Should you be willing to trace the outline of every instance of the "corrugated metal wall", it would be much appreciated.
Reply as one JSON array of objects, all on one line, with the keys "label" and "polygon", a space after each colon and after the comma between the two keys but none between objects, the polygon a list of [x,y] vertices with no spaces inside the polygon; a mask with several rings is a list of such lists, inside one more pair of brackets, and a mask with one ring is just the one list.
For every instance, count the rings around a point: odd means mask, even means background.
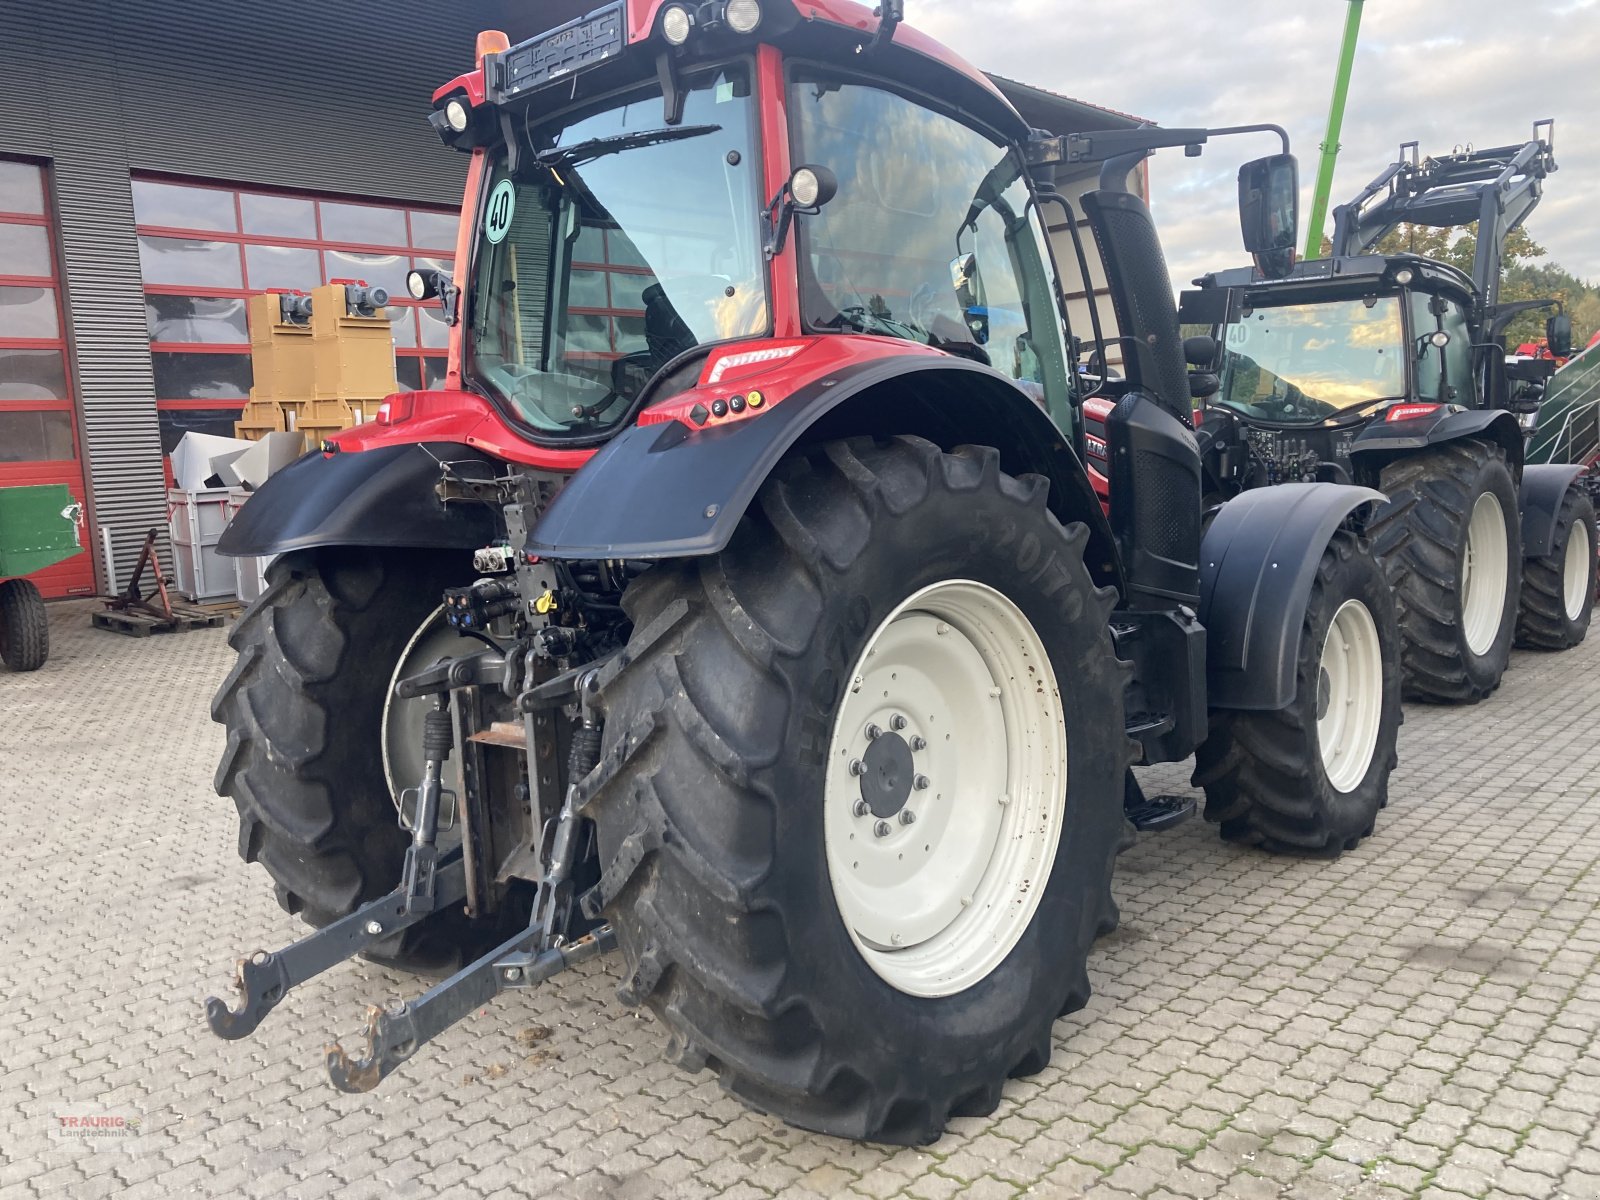
[{"label": "corrugated metal wall", "polygon": [[55,194],[87,469],[97,523],[113,530],[119,582],[125,582],[146,529],[165,524],[161,453],[128,173],[143,171],[387,199],[451,204],[458,200],[465,159],[441,146],[425,122],[433,88],[471,66],[475,32],[495,26],[519,38],[583,12],[586,3],[389,0],[381,6],[295,0],[272,5],[96,0],[61,6],[0,0],[0,152],[49,160]]}]

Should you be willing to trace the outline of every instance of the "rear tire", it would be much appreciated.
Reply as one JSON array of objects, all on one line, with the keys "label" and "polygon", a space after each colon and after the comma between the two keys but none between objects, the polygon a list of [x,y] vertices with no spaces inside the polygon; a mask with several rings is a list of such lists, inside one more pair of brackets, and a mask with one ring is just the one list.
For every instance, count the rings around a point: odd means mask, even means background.
[{"label": "rear tire", "polygon": [[1442,703],[1476,703],[1497,689],[1508,664],[1516,623],[1522,561],[1517,491],[1502,447],[1467,439],[1400,459],[1383,468],[1379,487],[1390,498],[1373,519],[1368,531],[1394,592],[1402,640],[1403,693],[1405,698]]},{"label": "rear tire", "polygon": [[1294,700],[1287,709],[1271,712],[1213,710],[1208,738],[1197,751],[1193,783],[1206,791],[1206,819],[1218,824],[1223,839],[1287,853],[1336,857],[1372,833],[1378,811],[1386,805],[1388,778],[1397,761],[1396,742],[1402,715],[1397,659],[1400,640],[1390,591],[1371,549],[1354,533],[1340,530],[1323,553],[1302,625]]},{"label": "rear tire", "polygon": [[[836,442],[783,462],[720,555],[656,566],[624,596],[635,630],[621,674],[606,686],[605,766],[585,784],[604,868],[597,894],[625,952],[623,1001],[648,1005],[672,1032],[673,1052],[685,1065],[716,1069],[728,1091],[792,1124],[837,1136],[915,1145],[936,1139],[950,1116],[991,1113],[1006,1078],[1040,1071],[1050,1059],[1052,1021],[1088,1001],[1086,958],[1094,937],[1115,927],[1110,875],[1123,834],[1122,781],[1130,756],[1121,710],[1127,675],[1115,658],[1106,618],[1114,595],[1096,590],[1084,565],[1085,527],[1062,527],[1048,511],[1043,480],[1002,475],[994,449],[965,447],[949,455],[921,439]],[[910,723],[896,725],[888,697],[874,772],[928,753],[935,782],[898,800],[924,809],[914,824],[894,813],[835,811],[859,721],[840,722],[863,688],[910,686],[864,654],[898,623],[902,604],[964,580],[1018,614],[1048,661],[980,694],[1010,713],[1053,711],[1069,766],[1065,791],[1026,774],[1025,756],[1000,755],[1016,792],[1014,810],[985,790],[974,766],[944,803],[948,814],[1038,810],[1055,822],[1049,860],[1006,893],[997,910],[1032,907],[1029,918],[993,924],[982,883],[926,940],[867,947],[837,854],[854,819],[863,853],[915,855],[937,832],[942,771],[958,772],[980,749],[954,740],[944,762],[933,755],[936,701],[904,703]],[[997,961],[955,963],[944,983],[928,984],[882,960],[936,955],[974,930],[993,931]],[[937,654],[911,655],[929,674],[912,692],[938,693]],[[989,869],[1007,876],[1001,849]]]},{"label": "rear tire", "polygon": [[48,658],[49,648],[48,614],[42,597],[34,582],[24,578],[13,578],[0,583],[0,659],[10,671],[25,672],[39,669]]},{"label": "rear tire", "polygon": [[[268,568],[265,589],[233,626],[229,640],[239,659],[213,701],[212,718],[227,727],[227,744],[214,781],[218,793],[234,798],[240,821],[239,852],[246,862],[260,862],[272,878],[280,906],[318,928],[397,886],[409,837],[399,826],[381,750],[383,706],[390,679],[409,640],[439,603],[443,588],[460,582],[468,565],[464,556],[432,551],[383,551],[342,547],[284,554]],[[365,956],[374,961],[430,975],[448,973],[499,942],[500,923],[469,920],[453,906],[384,941]]]},{"label": "rear tire", "polygon": [[1516,640],[1519,647],[1562,651],[1582,643],[1591,621],[1596,581],[1595,512],[1592,500],[1577,485],[1567,489],[1558,511],[1549,554],[1525,560]]}]

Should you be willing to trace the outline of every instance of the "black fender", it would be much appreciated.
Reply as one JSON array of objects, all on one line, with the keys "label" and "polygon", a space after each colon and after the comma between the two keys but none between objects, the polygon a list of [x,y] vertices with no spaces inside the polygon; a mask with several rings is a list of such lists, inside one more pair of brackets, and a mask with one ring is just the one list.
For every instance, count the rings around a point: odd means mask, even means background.
[{"label": "black fender", "polygon": [[1221,506],[1202,541],[1200,621],[1206,629],[1207,703],[1211,709],[1280,710],[1292,702],[1303,617],[1322,555],[1334,532],[1360,509],[1387,503],[1382,493],[1367,488],[1327,483],[1290,483],[1247,491]]},{"label": "black fender", "polygon": [[379,447],[367,450],[307,454],[272,476],[254,492],[221,535],[217,552],[235,557],[268,555],[322,546],[477,549],[499,539],[499,510],[475,501],[445,504],[435,492],[446,461],[460,474],[489,479],[496,473],[493,463],[479,451],[460,443],[434,442]]},{"label": "black fender", "polygon": [[1380,418],[1369,423],[1354,440],[1349,451],[1357,483],[1375,485],[1384,466],[1404,454],[1462,438],[1475,438],[1494,442],[1504,447],[1513,477],[1521,470],[1524,456],[1524,436],[1515,416],[1510,411],[1494,409],[1455,409],[1443,407],[1410,420],[1390,421]]},{"label": "black fender", "polygon": [[630,427],[602,448],[561,490],[531,530],[526,550],[556,559],[666,559],[712,555],[726,546],[764,481],[795,444],[865,434],[923,436],[947,449],[966,443],[994,446],[1001,452],[1001,468],[1013,474],[1038,473],[1050,480],[1049,506],[1061,521],[1084,521],[1091,533],[1085,559],[1097,584],[1122,587],[1122,571],[1109,525],[1066,433],[1011,379],[970,360],[906,354],[851,365],[811,381],[755,417],[698,431],[676,421]]},{"label": "black fender", "polygon": [[1550,554],[1558,514],[1563,498],[1575,479],[1586,470],[1585,466],[1570,464],[1528,465],[1523,471],[1519,492],[1523,554],[1525,558],[1540,558]]}]

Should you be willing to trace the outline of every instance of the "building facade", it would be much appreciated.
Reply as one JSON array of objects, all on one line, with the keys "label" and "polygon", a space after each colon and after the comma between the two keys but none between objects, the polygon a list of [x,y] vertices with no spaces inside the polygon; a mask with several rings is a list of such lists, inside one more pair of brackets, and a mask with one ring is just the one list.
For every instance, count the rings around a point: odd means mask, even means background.
[{"label": "building facade", "polygon": [[[476,32],[504,28],[515,41],[594,7],[565,0],[391,0],[383,6],[292,0],[272,6],[89,0],[67,7],[0,2],[0,484],[64,482],[85,505],[89,552],[51,569],[37,579],[47,595],[87,594],[125,584],[147,530],[166,526],[164,456],[187,430],[229,434],[251,386],[246,299],[253,292],[355,279],[389,288],[400,386],[422,387],[442,376],[445,330],[434,312],[404,300],[404,274],[414,266],[450,267],[465,159],[443,148],[425,122],[433,88],[470,66]],[[1060,132],[1129,124],[1129,119],[1031,87],[1000,81],[1031,121]],[[596,328],[621,329],[631,314],[597,309]],[[1072,295],[1076,303],[1096,289],[1092,280]]]}]

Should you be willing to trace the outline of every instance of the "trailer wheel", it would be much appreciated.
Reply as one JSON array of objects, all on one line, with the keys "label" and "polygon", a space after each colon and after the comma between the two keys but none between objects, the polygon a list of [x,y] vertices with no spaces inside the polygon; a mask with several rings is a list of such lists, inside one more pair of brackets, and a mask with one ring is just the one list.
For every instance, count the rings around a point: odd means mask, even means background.
[{"label": "trailer wheel", "polygon": [[1558,512],[1549,555],[1525,559],[1516,644],[1533,649],[1564,650],[1583,641],[1591,620],[1596,584],[1595,511],[1592,500],[1577,486],[1568,488]]},{"label": "trailer wheel", "polygon": [[1389,496],[1368,530],[1395,594],[1402,640],[1401,658],[1406,698],[1445,703],[1476,703],[1498,687],[1509,660],[1517,617],[1521,562],[1520,519],[1516,489],[1502,447],[1470,439],[1397,460],[1383,469],[1379,488]]},{"label": "trailer wheel", "polygon": [[1115,658],[1106,620],[1114,595],[1096,589],[1083,562],[1086,528],[1060,525],[1047,509],[1045,481],[1001,474],[994,449],[964,447],[948,455],[921,439],[835,441],[782,463],[722,554],[653,568],[624,597],[635,627],[623,670],[604,690],[606,754],[584,811],[596,821],[602,871],[598,892],[625,954],[623,1000],[648,1005],[668,1027],[680,1062],[715,1069],[729,1092],[794,1124],[841,1137],[910,1144],[933,1140],[951,1116],[992,1112],[1007,1077],[1040,1071],[1050,1059],[1052,1021],[1088,1000],[1087,954],[1094,938],[1116,925],[1109,878],[1123,831],[1122,778],[1131,757],[1122,719],[1126,671]]},{"label": "trailer wheel", "polygon": [[[239,852],[246,862],[260,862],[272,877],[280,906],[318,928],[397,886],[408,837],[398,825],[382,748],[384,733],[394,724],[384,704],[407,647],[416,644],[445,587],[460,582],[468,567],[462,556],[423,551],[388,552],[343,547],[284,554],[268,568],[265,589],[234,625],[228,641],[239,658],[212,703],[212,718],[227,727],[227,744],[215,778],[216,791],[235,800],[240,822]],[[498,942],[499,924],[467,921],[459,908],[449,908],[377,945],[367,958],[424,974],[447,973]]]},{"label": "trailer wheel", "polygon": [[1280,712],[1213,711],[1208,740],[1198,749],[1193,783],[1206,791],[1206,819],[1218,823],[1224,839],[1290,853],[1336,856],[1372,832],[1378,811],[1386,804],[1388,778],[1397,761],[1396,744],[1402,713],[1397,662],[1400,639],[1388,585],[1370,548],[1354,533],[1340,530],[1323,553],[1302,626],[1294,701]]},{"label": "trailer wheel", "polygon": [[0,583],[0,659],[10,671],[25,672],[39,669],[48,658],[49,646],[48,614],[40,592],[32,581],[24,578],[13,578]]}]

